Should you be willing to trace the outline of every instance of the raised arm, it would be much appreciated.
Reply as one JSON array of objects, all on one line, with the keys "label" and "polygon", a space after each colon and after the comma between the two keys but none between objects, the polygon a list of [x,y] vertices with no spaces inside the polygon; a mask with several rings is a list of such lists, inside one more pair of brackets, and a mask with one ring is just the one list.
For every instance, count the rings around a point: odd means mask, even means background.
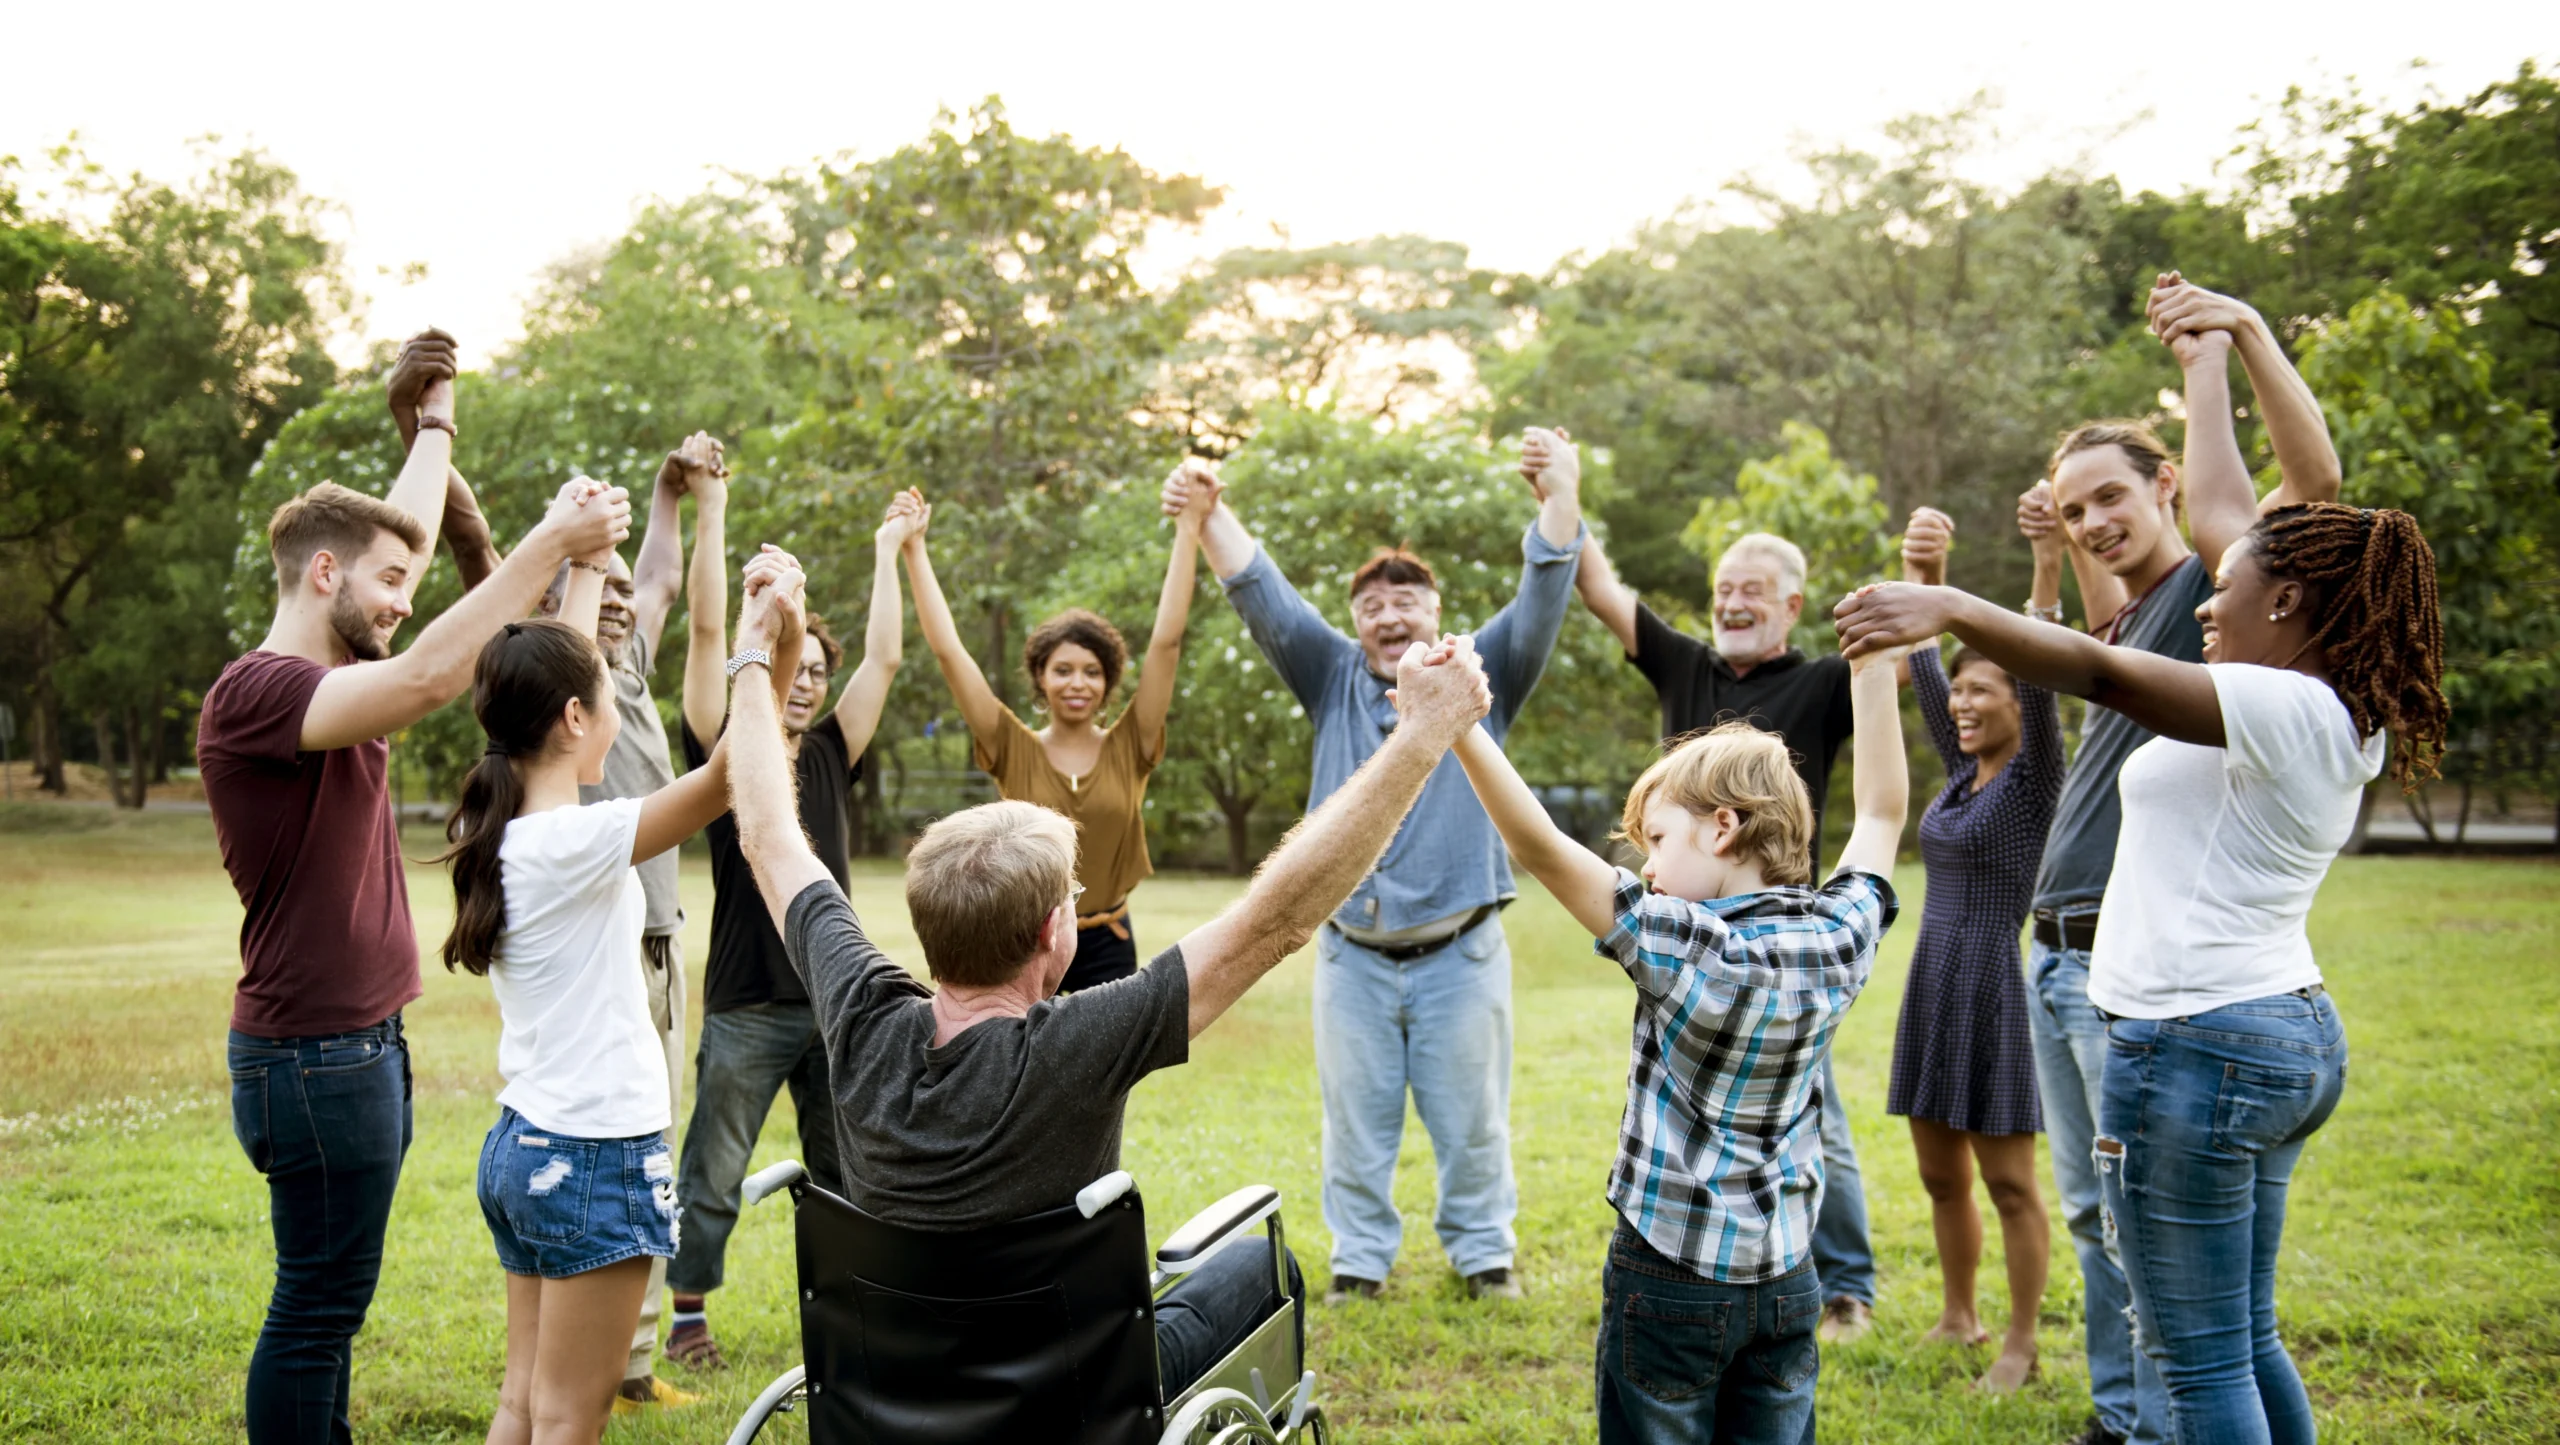
[{"label": "raised arm", "polygon": [[[1585,605],[1617,639],[1623,651],[1632,656],[1636,651],[1637,596],[1616,575],[1594,534],[1584,539],[1575,580],[1576,589]],[[1578,452],[1563,429],[1529,428],[1524,436],[1520,469],[1541,504],[1543,524],[1551,477],[1561,477],[1578,500],[1579,469]]]},{"label": "raised arm", "polygon": [[1208,924],[1185,936],[1180,946],[1188,976],[1190,1034],[1196,1038],[1270,969],[1301,947],[1373,868],[1452,740],[1489,710],[1491,696],[1481,669],[1460,639],[1408,649],[1399,666],[1397,702],[1402,721],[1354,776],[1298,824],[1265,861],[1245,896]]},{"label": "raised arm", "polygon": [[2040,480],[2020,494],[2017,513],[2019,531],[2031,542],[2034,568],[2029,605],[2045,620],[2062,625],[2061,577],[2066,558],[2078,582],[2083,603],[2085,628],[2094,633],[2112,619],[2130,599],[2126,584],[2071,541],[2061,526],[2049,481]]},{"label": "raised arm", "polygon": [[2261,513],[2287,505],[2338,500],[2343,474],[2319,403],[2258,312],[2236,299],[2197,287],[2172,272],[2153,294],[2149,310],[2155,329],[2165,338],[2217,329],[2231,336],[2254,391],[2280,475],[2279,484],[2257,507]]},{"label": "raised arm", "polygon": [[[1952,775],[1960,765],[1963,757],[1950,707],[1948,685],[1934,639],[1909,649],[1898,666],[1897,677],[1910,685],[1943,768]],[[1953,520],[1937,509],[1926,506],[1913,510],[1902,541],[1903,580],[1920,585],[1945,586],[1947,559],[1952,547]]]},{"label": "raised arm", "polygon": [[1001,725],[1005,709],[964,644],[932,566],[925,533],[917,529],[904,543],[903,552],[914,593],[920,629],[950,688],[964,720],[975,737],[991,737]]},{"label": "raised arm", "polygon": [[1595,937],[1607,934],[1613,925],[1613,903],[1616,875],[1612,865],[1558,829],[1491,735],[1478,726],[1461,735],[1455,751],[1478,797],[1517,863],[1540,881],[1566,910]]},{"label": "raised arm", "polygon": [[409,572],[404,595],[413,598],[427,571],[425,561],[432,557],[445,515],[453,454],[455,409],[454,380],[457,373],[453,338],[432,328],[405,343],[386,382],[386,397],[407,450],[404,466],[384,500],[414,517],[426,534],[418,553],[422,561]]},{"label": "raised arm", "polygon": [[[1834,873],[1858,871],[1890,879],[1908,808],[1908,776],[1891,650],[1872,650],[1854,663],[1851,687],[1854,720],[1853,765],[1854,824]],[[1924,588],[1919,591],[1944,592],[1945,588]]]},{"label": "raised arm", "polygon": [[1514,598],[1485,623],[1475,640],[1491,680],[1494,694],[1494,713],[1486,726],[1497,735],[1507,730],[1544,672],[1569,606],[1583,538],[1578,519],[1563,545],[1552,540],[1548,523],[1555,495],[1551,489],[1539,523],[1524,534],[1522,572]]},{"label": "raised arm", "polygon": [[930,509],[917,490],[910,489],[893,497],[885,520],[875,532],[875,563],[862,659],[844,687],[834,711],[850,757],[861,758],[876,733],[894,677],[902,664],[904,616],[898,573],[903,545],[928,525]]},{"label": "raised arm", "polygon": [[475,493],[459,471],[449,468],[442,526],[443,540],[454,558],[459,579],[465,593],[477,587],[493,575],[504,559],[495,543],[492,529],[478,506]]},{"label": "raised arm", "polygon": [[1186,474],[1187,505],[1175,521],[1175,534],[1136,695],[1123,720],[1137,724],[1140,751],[1150,757],[1162,756],[1167,716],[1176,691],[1181,653],[1196,588],[1197,561],[1202,531],[1218,503],[1221,486],[1212,467],[1206,462],[1192,458],[1176,470]]},{"label": "raised arm", "polygon": [[[652,487],[646,524],[633,573],[634,632],[651,660],[658,656],[664,625],[684,584],[681,503],[685,490],[683,468],[671,457],[663,461]],[[706,443],[708,436],[696,434]]]},{"label": "raised arm", "polygon": [[[303,751],[325,751],[387,736],[417,721],[469,688],[480,649],[501,626],[527,616],[566,558],[593,554],[616,545],[629,532],[628,496],[583,480],[566,484],[544,519],[483,586],[470,592],[428,626],[408,649],[385,661],[334,668],[323,678],[306,711],[299,745]],[[421,448],[434,445],[434,433],[420,440]]]},{"label": "raised arm", "polygon": [[[697,740],[708,743],[720,735],[728,704],[727,657],[727,571],[725,547],[725,509],[728,475],[718,442],[699,449],[689,442],[669,459],[678,464],[682,482],[695,503],[694,551],[686,572],[688,635],[681,699],[684,721]],[[775,671],[785,677],[797,658],[781,659]]]},{"label": "raised arm", "polygon": [[[728,753],[729,805],[735,817],[741,846],[777,931],[786,927],[789,904],[811,884],[831,877],[812,849],[799,818],[796,771],[787,755],[778,696],[788,689],[787,674],[774,667],[773,686],[740,685],[733,703],[729,727],[722,739]],[[777,656],[798,629],[794,624],[805,582],[796,564],[772,566],[768,576],[750,576],[741,610],[738,639],[741,650],[761,649]],[[753,677],[761,664],[751,664],[740,672],[742,682]],[[757,563],[777,557],[788,563],[787,554],[767,553]]]},{"label": "raised arm", "polygon": [[[1358,656],[1358,645],[1331,626],[1295,588],[1234,515],[1222,493],[1210,508],[1202,529],[1202,546],[1231,603],[1276,675],[1311,716],[1320,705],[1329,680],[1347,658]],[[1177,469],[1161,496],[1163,513],[1178,520],[1190,504],[1189,471]]]},{"label": "raised arm", "polygon": [[2226,741],[2217,697],[2206,666],[2161,657],[2135,648],[2109,646],[2082,633],[2041,623],[1957,590],[1896,583],[1869,587],[1843,600],[1833,612],[1844,655],[1854,660],[1889,648],[1914,645],[1949,631],[2023,682],[2081,697],[2122,713],[2150,731],[2180,741],[2218,747]]}]

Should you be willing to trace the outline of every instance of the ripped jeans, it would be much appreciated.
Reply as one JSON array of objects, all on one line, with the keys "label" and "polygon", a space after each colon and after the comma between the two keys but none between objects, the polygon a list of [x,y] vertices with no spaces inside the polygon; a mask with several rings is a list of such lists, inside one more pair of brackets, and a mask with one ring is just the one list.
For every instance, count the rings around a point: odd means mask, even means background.
[{"label": "ripped jeans", "polygon": [[2136,1346],[2154,1361],[2169,1397],[2170,1436],[2181,1445],[2307,1445],[2316,1438],[2310,1403],[2275,1325],[2275,1278],[2290,1179],[2307,1139],[2326,1122],[2342,1094],[2348,1050],[2338,1012],[2324,991],[2259,998],[2179,1019],[2112,1019],[2094,1152],[2104,1203],[2130,1289]]},{"label": "ripped jeans", "polygon": [[674,1156],[663,1132],[626,1138],[590,1139],[550,1133],[504,1107],[484,1142],[478,1170],[477,1194],[502,1267],[510,1274],[556,1279],[577,1275],[637,1257],[671,1258],[675,1254],[678,1213]]}]

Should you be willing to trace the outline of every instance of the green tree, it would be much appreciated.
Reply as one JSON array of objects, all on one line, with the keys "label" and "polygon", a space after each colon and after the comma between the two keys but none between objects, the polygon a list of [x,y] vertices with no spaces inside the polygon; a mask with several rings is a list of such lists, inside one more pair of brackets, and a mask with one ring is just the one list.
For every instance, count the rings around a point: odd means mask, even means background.
[{"label": "green tree", "polygon": [[164,740],[226,658],[223,602],[235,513],[254,458],[291,416],[325,392],[336,372],[322,344],[346,299],[335,249],[322,235],[319,207],[291,173],[254,151],[208,160],[203,172],[176,186],[134,175],[114,180],[66,148],[49,159],[61,210],[31,212],[19,163],[0,160],[0,547],[34,609],[6,624],[33,636],[32,739],[48,787],[61,790],[65,711],[89,713],[106,766],[121,752],[133,769],[120,800],[138,808],[150,777],[170,759]]},{"label": "green tree", "polygon": [[2503,392],[2477,330],[2451,309],[2416,310],[2398,295],[2381,291],[2359,302],[2311,346],[2303,361],[2304,374],[2323,402],[2344,468],[2344,498],[2357,505],[2399,508],[2416,516],[2436,555],[2446,643],[2446,692],[2455,709],[2445,771],[2468,799],[2474,785],[2560,786],[2560,754],[2552,723],[2560,708],[2560,506],[2549,483],[2552,420]]}]

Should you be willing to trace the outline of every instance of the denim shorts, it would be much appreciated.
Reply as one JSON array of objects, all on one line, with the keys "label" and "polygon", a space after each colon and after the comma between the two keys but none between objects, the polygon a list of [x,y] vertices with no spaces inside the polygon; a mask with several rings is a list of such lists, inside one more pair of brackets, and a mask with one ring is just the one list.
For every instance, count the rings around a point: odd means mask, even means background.
[{"label": "denim shorts", "polygon": [[626,1138],[586,1139],[545,1133],[512,1110],[504,1107],[483,1143],[476,1190],[501,1263],[510,1274],[560,1279],[642,1256],[672,1258],[676,1252],[678,1211],[673,1154],[662,1132]]}]

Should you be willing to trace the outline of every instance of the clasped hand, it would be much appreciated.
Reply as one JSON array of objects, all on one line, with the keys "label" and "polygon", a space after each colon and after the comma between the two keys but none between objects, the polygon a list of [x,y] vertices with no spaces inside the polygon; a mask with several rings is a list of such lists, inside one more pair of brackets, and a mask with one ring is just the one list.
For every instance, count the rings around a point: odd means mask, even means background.
[{"label": "clasped hand", "polygon": [[1470,635],[1452,635],[1431,644],[1408,647],[1398,661],[1396,685],[1387,694],[1406,728],[1419,728],[1424,736],[1445,746],[1490,712],[1490,682]]}]

